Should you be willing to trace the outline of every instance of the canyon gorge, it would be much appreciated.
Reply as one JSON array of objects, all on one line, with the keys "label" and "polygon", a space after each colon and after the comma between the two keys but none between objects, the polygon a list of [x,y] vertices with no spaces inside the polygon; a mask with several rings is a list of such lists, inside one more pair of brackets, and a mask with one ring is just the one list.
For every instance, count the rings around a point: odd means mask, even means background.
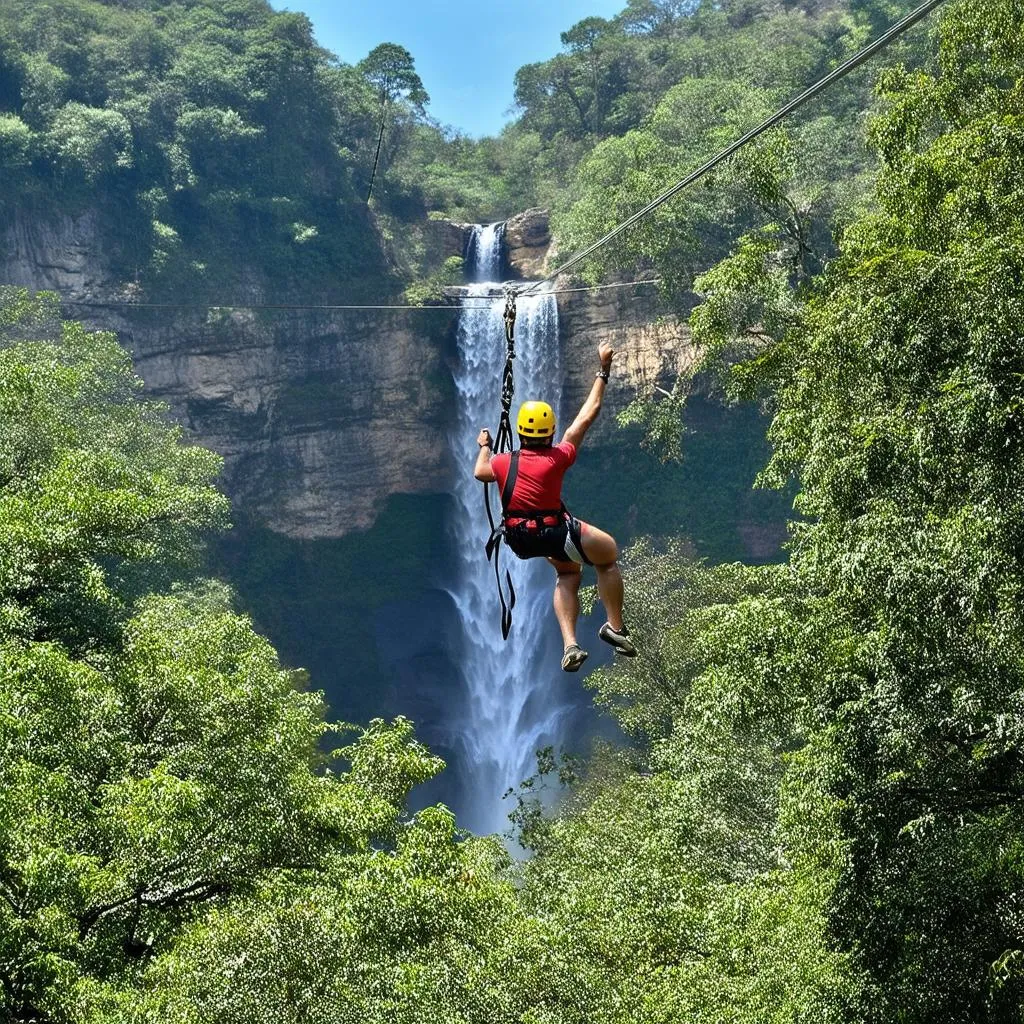
[{"label": "canyon gorge", "polygon": [[[479,537],[452,539],[458,448],[449,441],[455,414],[460,289],[448,289],[447,303],[416,308],[309,308],[345,304],[343,291],[322,303],[290,303],[273,281],[254,278],[244,294],[225,296],[225,306],[207,308],[184,295],[131,309],[141,296],[105,259],[101,214],[88,210],[79,216],[13,217],[0,231],[0,281],[60,294],[66,316],[114,333],[130,351],[149,397],[163,401],[191,439],[223,456],[222,486],[232,500],[234,529],[211,543],[209,571],[228,576],[259,628],[268,634],[289,664],[309,669],[311,686],[325,691],[334,714],[349,721],[402,714],[415,720],[419,735],[449,761],[452,769],[425,789],[423,800],[446,798],[465,815],[470,769],[457,713],[463,621],[450,587],[461,546],[478,544],[481,565],[487,520],[479,508]],[[605,525],[625,544],[642,534],[683,533],[701,555],[757,561],[777,558],[783,536],[784,502],[749,489],[763,451],[763,426],[754,411],[727,408],[710,395],[696,394],[689,400],[687,454],[682,464],[661,465],[657,454],[639,449],[637,432],[617,428],[614,417],[641,391],[668,386],[695,358],[687,324],[663,308],[656,283],[583,290],[581,281],[559,277],[554,283],[557,305],[554,364],[562,369],[545,396],[570,417],[590,388],[597,344],[609,341],[618,352],[606,409],[566,487],[577,513]],[[507,220],[498,276],[520,282],[549,271],[553,248],[547,212],[535,208]],[[565,710],[560,728],[544,740],[579,746],[596,726],[585,690],[564,687],[555,662],[549,685]],[[424,227],[436,263],[455,255],[470,259],[474,226],[434,220]],[[558,646],[554,622],[542,615],[532,636],[514,635],[510,641],[550,652]],[[499,408],[501,362],[494,362],[492,430]],[[500,646],[496,600],[493,633],[482,642]],[[469,432],[463,456],[473,458],[475,432]],[[533,755],[529,749],[513,760],[525,765]]]}]

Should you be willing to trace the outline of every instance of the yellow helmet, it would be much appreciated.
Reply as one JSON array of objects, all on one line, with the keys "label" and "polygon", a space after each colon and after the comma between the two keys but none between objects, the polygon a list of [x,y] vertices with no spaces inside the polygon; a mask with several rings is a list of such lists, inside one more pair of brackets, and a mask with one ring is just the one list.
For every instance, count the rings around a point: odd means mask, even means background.
[{"label": "yellow helmet", "polygon": [[545,402],[537,401],[526,401],[520,408],[517,419],[517,430],[520,435],[531,440],[553,438],[555,431],[555,416],[552,407]]}]

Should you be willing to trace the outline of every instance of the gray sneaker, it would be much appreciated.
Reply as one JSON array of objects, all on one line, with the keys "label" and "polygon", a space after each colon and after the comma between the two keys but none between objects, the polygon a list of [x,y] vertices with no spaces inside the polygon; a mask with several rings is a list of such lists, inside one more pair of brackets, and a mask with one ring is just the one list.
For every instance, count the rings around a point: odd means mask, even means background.
[{"label": "gray sneaker", "polygon": [[562,670],[569,672],[577,672],[588,656],[588,652],[582,649],[577,645],[571,645],[565,649],[561,663]]},{"label": "gray sneaker", "polygon": [[614,630],[607,621],[599,630],[600,639],[612,646],[618,654],[628,657],[635,657],[638,652],[629,638],[629,631],[624,627],[620,630]]}]

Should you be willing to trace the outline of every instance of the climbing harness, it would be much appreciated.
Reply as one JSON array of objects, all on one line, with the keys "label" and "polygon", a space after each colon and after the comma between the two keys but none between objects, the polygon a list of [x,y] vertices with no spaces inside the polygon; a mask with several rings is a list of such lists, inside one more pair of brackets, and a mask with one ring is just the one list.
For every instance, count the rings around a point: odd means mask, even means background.
[{"label": "climbing harness", "polygon": [[[503,317],[506,342],[506,359],[502,377],[501,402],[502,409],[494,449],[495,454],[513,451],[513,437],[510,412],[514,394],[515,326],[517,316],[516,295],[514,288],[505,287],[506,302]],[[484,483],[485,506],[491,531],[486,546],[488,560],[493,562],[501,610],[501,623],[502,637],[507,640],[512,625],[512,613],[516,600],[515,590],[510,573],[506,569],[505,580],[508,595],[507,599],[502,583],[499,561],[500,546],[504,535],[504,517],[496,524],[491,505],[489,483]],[[504,491],[502,497],[504,513]]]},{"label": "climbing harness", "polygon": [[501,520],[495,524],[485,484],[485,498],[491,530],[486,547],[489,560],[493,556],[498,584],[499,599],[502,607],[502,639],[507,639],[511,626],[515,595],[510,575],[506,570],[506,580],[510,598],[506,602],[498,568],[498,552],[502,541],[520,559],[543,557],[589,565],[593,564],[584,553],[581,522],[574,518],[563,503],[556,509],[537,509],[521,510],[510,507],[519,471],[519,463],[522,453],[522,449],[511,452],[508,472],[501,493]]},{"label": "climbing harness", "polygon": [[508,473],[501,495],[503,540],[518,558],[550,557],[562,561],[571,561],[581,564],[592,564],[583,552],[582,525],[571,514],[563,502],[555,509],[514,509],[511,505],[519,470],[522,449],[511,453]]}]

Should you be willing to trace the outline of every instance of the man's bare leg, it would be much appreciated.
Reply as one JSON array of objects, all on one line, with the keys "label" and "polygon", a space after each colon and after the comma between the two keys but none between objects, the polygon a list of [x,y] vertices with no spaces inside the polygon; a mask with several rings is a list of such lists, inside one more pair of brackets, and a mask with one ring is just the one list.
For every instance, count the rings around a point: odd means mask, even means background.
[{"label": "man's bare leg", "polygon": [[553,599],[554,611],[562,636],[564,649],[576,644],[576,626],[580,611],[580,607],[578,594],[582,576],[582,567],[572,562],[565,562],[549,559],[550,563],[555,567],[557,575]]},{"label": "man's bare leg", "polygon": [[616,542],[609,534],[588,524],[584,524],[581,536],[585,555],[594,565],[597,575],[598,591],[608,617],[608,623],[615,631],[623,630],[623,620],[622,616],[624,593],[623,582],[617,562],[618,550]]},{"label": "man's bare leg", "polygon": [[614,630],[620,631],[624,628],[622,615],[624,595],[624,590],[622,578],[617,562],[613,562],[607,565],[595,565],[599,595],[606,610],[608,621]]}]

